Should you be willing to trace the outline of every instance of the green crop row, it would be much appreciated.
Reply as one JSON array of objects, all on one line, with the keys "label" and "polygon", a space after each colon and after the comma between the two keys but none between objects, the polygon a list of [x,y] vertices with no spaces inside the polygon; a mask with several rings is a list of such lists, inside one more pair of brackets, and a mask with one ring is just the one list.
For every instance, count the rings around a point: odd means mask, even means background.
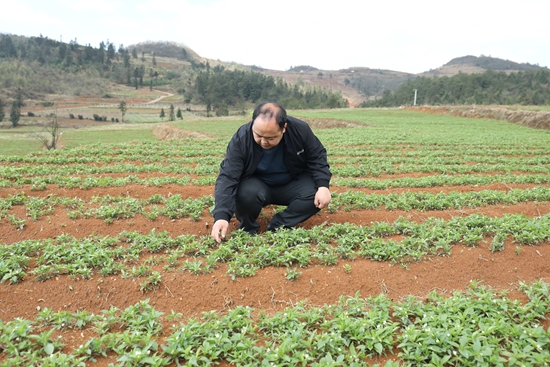
[{"label": "green crop row", "polygon": [[[0,166],[0,176],[4,182],[14,181],[20,184],[24,183],[26,177],[39,176],[44,177],[61,175],[65,176],[74,175],[96,175],[129,173],[133,174],[144,173],[154,173],[186,175],[218,175],[220,158],[216,163],[204,162],[190,164],[174,163],[159,163],[141,164],[121,163],[109,165],[93,165],[80,163],[71,165],[36,165]],[[513,172],[536,173],[550,173],[550,164],[544,163],[528,163],[523,162],[517,163],[511,162],[495,164],[488,164],[465,162],[461,164],[442,164],[428,158],[425,162],[393,163],[387,160],[373,161],[357,164],[336,165],[331,167],[332,173],[337,177],[375,177],[384,174],[389,175],[411,173],[469,174],[474,173],[507,173]]]},{"label": "green crop row", "polygon": [[[440,174],[418,177],[406,177],[390,179],[363,178],[359,177],[355,178],[333,176],[332,185],[338,187],[365,188],[376,190],[392,188],[422,188],[446,186],[488,185],[496,183],[511,184],[550,184],[550,174],[532,174],[476,175],[456,175]],[[121,187],[131,184],[146,186],[182,185],[207,186],[214,185],[217,176],[213,174],[203,175],[198,178],[192,178],[188,176],[164,176],[140,178],[134,174],[123,177],[102,176],[98,177],[90,176],[82,177],[78,176],[52,175],[37,177],[22,177],[12,180],[0,179],[0,188],[9,188],[30,185],[32,191],[40,191],[47,190],[49,185],[55,185],[59,188],[78,189]]]},{"label": "green crop row", "polygon": [[[125,196],[113,197],[109,195],[102,197],[95,197],[88,203],[79,198],[58,197],[52,194],[45,197],[27,196],[23,193],[10,195],[5,199],[0,198],[0,219],[9,215],[9,210],[15,205],[26,205],[27,216],[35,220],[52,213],[57,205],[62,205],[71,210],[67,216],[72,219],[93,217],[103,219],[110,224],[113,220],[131,218],[137,215],[143,215],[153,220],[160,216],[166,216],[172,219],[186,217],[198,220],[205,209],[213,205],[213,197],[209,195],[196,199],[190,198],[185,200],[178,194],[165,198],[159,194],[152,195],[150,198],[141,200]],[[536,187],[532,189],[514,189],[507,192],[491,190],[463,193],[457,192],[433,194],[421,192],[383,195],[379,194],[367,194],[360,192],[350,191],[334,194],[334,198],[329,207],[330,211],[336,211],[339,207],[345,210],[358,209],[377,209],[384,207],[388,210],[436,210],[459,209],[466,207],[476,207],[499,204],[516,204],[521,202],[536,201],[550,201],[550,188]],[[12,223],[17,226],[21,225],[20,220],[12,216]]]},{"label": "green crop row", "polygon": [[[270,315],[262,311],[254,317],[254,308],[239,306],[221,314],[215,311],[204,312],[201,318],[191,317],[176,324],[184,316],[179,313],[164,314],[155,310],[146,299],[124,309],[113,307],[97,315],[85,311],[73,312],[42,309],[34,320],[18,319],[5,323],[0,320],[0,354],[4,357],[0,366],[83,366],[101,359],[116,360],[120,366],[210,366],[224,362],[239,366],[340,366],[367,367],[369,359],[378,356],[393,357],[384,366],[509,366],[542,366],[550,363],[550,331],[545,331],[540,322],[550,312],[550,291],[547,282],[520,283],[520,288],[530,300],[524,304],[507,298],[505,292],[498,293],[473,281],[465,292],[456,292],[446,297],[431,291],[426,300],[411,296],[401,301],[392,301],[384,294],[367,298],[341,296],[336,304],[316,307],[301,303]],[[63,336],[53,337],[55,331],[86,330],[90,338],[72,350],[65,348]],[[172,328],[164,331],[163,322],[172,322]]]},{"label": "green crop row", "polygon": [[[332,164],[350,163],[355,164],[362,163],[366,160],[374,164],[389,163],[393,165],[417,163],[421,165],[429,163],[435,163],[441,165],[453,165],[471,163],[479,163],[495,165],[527,165],[546,164],[550,163],[549,150],[539,150],[535,151],[514,149],[494,151],[492,155],[490,150],[479,151],[475,154],[468,148],[460,150],[449,147],[445,150],[441,149],[437,150],[380,150],[379,147],[365,146],[365,147],[342,150],[329,151],[330,160]],[[204,147],[195,142],[182,146],[172,146],[169,152],[163,152],[163,144],[158,142],[157,149],[142,149],[136,150],[131,147],[120,147],[121,154],[112,154],[117,151],[117,146],[106,146],[101,154],[88,154],[80,149],[68,149],[48,154],[44,153],[25,157],[11,156],[0,156],[0,162],[16,164],[47,165],[67,165],[90,164],[105,165],[115,163],[130,163],[149,164],[159,162],[171,164],[193,164],[199,162],[216,165],[222,160],[224,151],[217,146]],[[206,156],[194,153],[188,154],[197,150]],[[420,145],[417,149],[423,149]]]},{"label": "green crop row", "polygon": [[160,216],[165,216],[171,219],[189,217],[197,221],[202,215],[204,210],[212,206],[214,200],[212,196],[208,195],[198,198],[191,198],[185,199],[179,194],[164,197],[159,194],[155,194],[148,198],[142,200],[125,196],[113,197],[109,195],[98,197],[93,197],[89,203],[77,197],[71,198],[58,196],[51,194],[45,197],[28,196],[23,193],[14,194],[5,199],[0,199],[0,219],[8,215],[8,211],[15,205],[26,205],[27,216],[35,220],[53,212],[56,206],[61,205],[70,210],[66,216],[72,219],[93,217],[103,219],[109,224],[114,220],[131,218],[139,214],[153,220]]},{"label": "green crop row", "polygon": [[502,164],[489,165],[485,164],[477,164],[471,165],[467,163],[456,165],[449,165],[433,163],[421,164],[416,163],[399,165],[393,165],[389,162],[379,163],[379,164],[369,162],[358,165],[350,165],[331,167],[331,170],[334,175],[340,177],[363,177],[400,174],[415,173],[461,174],[482,173],[508,173],[513,172],[536,173],[550,173],[550,165]]},{"label": "green crop row", "polygon": [[[93,197],[90,202],[86,202],[82,199],[78,198],[59,197],[51,194],[46,197],[27,196],[23,192],[0,199],[0,219],[9,216],[9,210],[15,205],[26,205],[27,216],[35,220],[52,213],[57,205],[62,205],[70,210],[67,215],[70,219],[87,218],[91,217],[103,219],[110,224],[115,220],[132,218],[139,214],[153,220],[163,215],[172,219],[190,217],[194,220],[198,220],[202,215],[204,210],[213,207],[214,199],[210,194],[199,198],[183,199],[180,194],[173,195],[166,198],[159,194],[155,194],[147,199],[138,199],[126,196],[113,197],[109,195],[101,197]],[[510,205],[526,202],[545,202],[550,201],[550,188],[542,187],[535,187],[531,189],[513,189],[508,191],[486,190],[475,192],[459,192],[455,191],[447,193],[411,192],[383,194],[368,194],[361,192],[349,190],[341,193],[334,193],[333,198],[329,206],[331,212],[341,209],[346,211],[368,209],[403,210],[407,211],[416,210],[422,211],[473,208],[499,204]],[[16,218],[12,215],[12,223],[18,227],[22,218]]]},{"label": "green crop row", "polygon": [[[460,243],[469,246],[476,246],[485,241],[490,241],[489,247],[493,252],[504,249],[504,242],[509,239],[517,244],[516,252],[520,255],[522,245],[534,246],[550,242],[550,214],[531,219],[519,214],[493,218],[477,214],[464,217],[456,217],[448,221],[431,218],[419,224],[401,217],[393,223],[376,222],[368,226],[356,226],[348,223],[314,227],[310,229],[298,228],[267,233],[250,237],[246,232],[236,231],[225,241],[217,245],[210,236],[181,235],[176,237],[170,237],[168,232],[143,234],[125,231],[114,237],[103,237],[93,236],[77,239],[68,235],[62,235],[53,239],[29,240],[0,246],[0,282],[18,283],[27,275],[28,265],[31,261],[37,265],[31,272],[39,280],[44,280],[60,275],[89,278],[95,273],[105,276],[121,273],[125,277],[146,278],[142,284],[154,286],[157,282],[153,273],[152,265],[164,265],[165,270],[181,269],[192,274],[204,274],[213,271],[220,262],[229,264],[227,272],[232,278],[253,276],[257,270],[268,266],[287,267],[290,278],[296,279],[299,275],[292,267],[306,267],[313,264],[336,265],[340,259],[351,260],[358,258],[405,263],[421,260],[425,256],[449,256],[453,246]],[[161,253],[165,255],[143,260],[144,255]],[[390,237],[400,235],[399,241]]]},{"label": "green crop row", "polygon": [[387,164],[392,165],[417,165],[422,166],[431,164],[445,166],[453,166],[469,164],[490,165],[500,166],[505,165],[515,166],[530,165],[544,165],[550,163],[550,157],[546,155],[532,157],[524,152],[522,156],[472,156],[469,152],[461,155],[458,151],[454,154],[447,157],[427,153],[421,156],[414,156],[404,155],[394,156],[388,155],[378,152],[378,154],[367,159],[358,155],[351,157],[341,157],[339,156],[331,157],[330,163],[335,164],[363,164],[366,162],[375,165]]},{"label": "green crop row", "polygon": [[197,175],[208,174],[217,174],[219,170],[219,166],[197,164],[192,167],[179,164],[171,164],[167,165],[160,163],[138,165],[132,164],[121,164],[97,166],[93,165],[83,164],[54,166],[29,165],[14,167],[6,166],[0,167],[0,174],[3,178],[12,180],[27,176],[69,175],[99,174],[120,173],[160,173],[183,174],[193,174]]},{"label": "green crop row", "polygon": [[512,189],[508,191],[489,190],[485,190],[474,192],[460,192],[454,191],[447,193],[414,192],[392,193],[386,195],[380,194],[368,194],[361,192],[349,190],[344,192],[335,194],[329,206],[329,210],[340,209],[348,210],[357,209],[378,209],[384,207],[388,210],[406,210],[404,211],[417,210],[423,211],[432,210],[443,210],[469,208],[473,208],[499,204],[510,205],[526,202],[545,202],[550,201],[550,188],[542,187],[535,187],[531,189]]},{"label": "green crop row", "polygon": [[478,186],[498,183],[507,184],[546,184],[550,183],[550,174],[527,174],[481,175],[457,175],[440,174],[420,177],[406,177],[390,179],[358,178],[348,178],[334,177],[331,182],[332,186],[340,187],[367,188],[373,190],[380,190],[392,188],[422,188],[452,186]]}]

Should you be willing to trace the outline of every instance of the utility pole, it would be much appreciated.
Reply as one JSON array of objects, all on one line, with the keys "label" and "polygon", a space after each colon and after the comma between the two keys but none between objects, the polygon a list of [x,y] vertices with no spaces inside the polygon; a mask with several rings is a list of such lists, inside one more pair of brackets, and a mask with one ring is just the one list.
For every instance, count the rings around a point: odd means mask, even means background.
[{"label": "utility pole", "polygon": [[416,106],[417,94],[417,89],[414,89],[414,101],[413,105]]}]

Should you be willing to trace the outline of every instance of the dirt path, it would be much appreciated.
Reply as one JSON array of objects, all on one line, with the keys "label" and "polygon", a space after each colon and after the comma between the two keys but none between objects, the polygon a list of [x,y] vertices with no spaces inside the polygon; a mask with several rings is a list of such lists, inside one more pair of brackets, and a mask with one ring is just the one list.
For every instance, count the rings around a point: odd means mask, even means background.
[{"label": "dirt path", "polygon": [[163,96],[159,96],[159,97],[155,99],[145,103],[146,104],[152,104],[157,103],[163,99],[166,98],[170,97],[174,95],[173,93],[159,91],[155,90],[156,91],[160,93],[164,93],[167,94]]}]

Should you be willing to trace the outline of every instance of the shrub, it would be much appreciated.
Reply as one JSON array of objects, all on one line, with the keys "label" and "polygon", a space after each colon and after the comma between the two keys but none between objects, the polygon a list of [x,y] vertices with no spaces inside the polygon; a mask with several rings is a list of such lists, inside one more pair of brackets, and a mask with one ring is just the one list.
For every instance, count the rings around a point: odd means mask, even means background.
[{"label": "shrub", "polygon": [[220,106],[216,111],[216,116],[228,116],[229,114],[228,108],[225,106]]}]

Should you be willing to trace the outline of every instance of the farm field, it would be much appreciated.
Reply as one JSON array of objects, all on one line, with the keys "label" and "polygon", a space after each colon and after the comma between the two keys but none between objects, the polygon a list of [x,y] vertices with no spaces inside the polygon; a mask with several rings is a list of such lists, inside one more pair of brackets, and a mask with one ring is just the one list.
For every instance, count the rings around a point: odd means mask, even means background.
[{"label": "farm field", "polygon": [[[397,109],[348,109],[288,112],[309,122],[327,149],[331,166],[333,200],[329,207],[293,230],[263,233],[276,207],[266,207],[260,217],[261,233],[253,238],[238,231],[234,220],[229,238],[218,245],[210,237],[215,179],[229,138],[247,117],[194,119],[172,122],[160,135],[144,123],[135,131],[128,128],[68,131],[62,138],[64,149],[19,155],[0,156],[0,366],[181,366],[410,366],[542,366],[550,364],[550,132],[497,120],[466,118]],[[105,137],[110,143],[95,142]]]}]

